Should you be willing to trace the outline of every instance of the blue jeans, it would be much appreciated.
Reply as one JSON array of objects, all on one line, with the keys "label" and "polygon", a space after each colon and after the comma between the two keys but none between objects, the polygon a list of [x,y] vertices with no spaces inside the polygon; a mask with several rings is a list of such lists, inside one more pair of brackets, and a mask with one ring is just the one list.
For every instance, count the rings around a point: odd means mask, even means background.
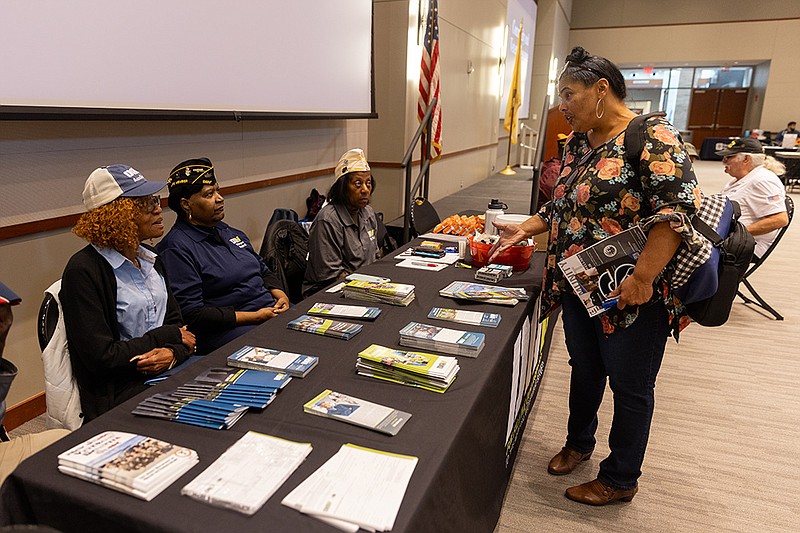
[{"label": "blue jeans", "polygon": [[562,312],[566,344],[569,352],[571,369],[567,447],[585,454],[593,450],[596,442],[595,435],[598,423],[597,413],[603,397],[607,377],[613,394],[613,418],[609,436],[610,455],[600,463],[598,478],[606,484],[619,489],[631,489],[637,486],[648,438],[654,406],[654,392],[656,377],[661,364],[669,331],[667,312],[663,302],[659,301],[640,308],[639,315],[633,324],[610,335],[604,334],[600,320],[589,316],[579,299],[572,294],[563,296]]}]

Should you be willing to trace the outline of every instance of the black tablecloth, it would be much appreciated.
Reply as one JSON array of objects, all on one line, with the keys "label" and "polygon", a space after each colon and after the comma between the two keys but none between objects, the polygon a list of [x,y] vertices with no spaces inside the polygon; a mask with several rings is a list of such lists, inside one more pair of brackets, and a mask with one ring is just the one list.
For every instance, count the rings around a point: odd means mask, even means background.
[{"label": "black tablecloth", "polygon": [[[416,298],[407,308],[381,305],[383,312],[374,323],[365,323],[362,333],[347,341],[287,330],[286,323],[303,313],[316,301],[343,303],[340,296],[321,292],[210,355],[158,386],[110,411],[20,465],[2,488],[3,522],[47,524],[63,531],[310,531],[337,531],[332,527],[279,504],[283,497],[327,460],[346,442],[420,457],[392,531],[492,531],[496,523],[516,450],[507,457],[505,450],[513,348],[519,331],[532,310],[541,277],[544,254],[534,254],[534,266],[523,274],[516,274],[504,285],[533,287],[534,298],[513,308],[486,304],[464,304],[438,296],[438,291],[454,279],[471,280],[475,271],[448,267],[439,273],[399,268],[389,258],[363,269],[363,273],[390,277],[393,281],[416,284]],[[246,343],[320,356],[318,366],[304,379],[294,379],[262,413],[250,412],[228,431],[217,431],[131,415],[131,410],[147,395],[167,390],[189,380],[208,367],[224,365],[226,356]],[[502,313],[499,328],[476,328],[454,323],[449,327],[486,332],[486,346],[477,359],[458,357],[462,369],[448,392],[441,394],[357,376],[353,367],[358,352],[373,342],[398,347],[398,331],[411,320],[423,321],[433,305]],[[201,462],[149,503],[58,473],[56,455],[107,429],[143,434],[197,450]],[[253,517],[204,504],[180,495],[180,490],[249,430],[314,445],[312,454]],[[395,438],[335,421],[303,413],[303,404],[327,388],[413,413],[411,419]]]},{"label": "black tablecloth", "polygon": [[731,141],[732,139],[728,137],[719,138],[713,137],[707,137],[703,141],[699,156],[701,160],[714,160],[721,161],[722,157],[715,154],[716,151],[724,149]]}]

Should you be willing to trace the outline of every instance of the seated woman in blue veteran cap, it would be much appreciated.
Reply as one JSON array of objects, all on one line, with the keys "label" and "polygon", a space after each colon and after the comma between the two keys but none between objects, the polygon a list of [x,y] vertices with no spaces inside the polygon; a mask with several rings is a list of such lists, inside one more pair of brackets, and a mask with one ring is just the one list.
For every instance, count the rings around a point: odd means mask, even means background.
[{"label": "seated woman in blue veteran cap", "polygon": [[359,149],[351,149],[341,157],[335,169],[336,180],[328,192],[328,204],[323,207],[315,218],[310,231],[308,245],[309,255],[303,288],[304,295],[309,295],[337,280],[341,279],[376,260],[378,250],[377,241],[377,220],[374,211],[369,203],[376,184],[363,151]]},{"label": "seated woman in blue veteran cap", "polygon": [[198,334],[198,353],[206,354],[243,334],[257,325],[276,316],[289,308],[289,297],[279,288],[280,282],[270,271],[253,247],[245,233],[224,223],[224,200],[220,192],[211,161],[206,158],[185,160],[170,172],[168,205],[177,215],[177,221],[157,247],[169,274],[175,296],[190,328]]},{"label": "seated woman in blue veteran cap", "polygon": [[84,422],[92,419],[146,389],[145,380],[184,361],[195,348],[195,337],[183,324],[180,310],[170,291],[163,268],[156,254],[149,248],[142,245],[143,241],[163,236],[164,230],[160,198],[156,195],[167,183],[148,181],[136,170],[126,165],[116,164],[96,169],[87,179],[83,193],[83,203],[87,210],[76,223],[73,232],[90,243],[71,257],[64,271],[59,295],[74,376],[78,385]]}]

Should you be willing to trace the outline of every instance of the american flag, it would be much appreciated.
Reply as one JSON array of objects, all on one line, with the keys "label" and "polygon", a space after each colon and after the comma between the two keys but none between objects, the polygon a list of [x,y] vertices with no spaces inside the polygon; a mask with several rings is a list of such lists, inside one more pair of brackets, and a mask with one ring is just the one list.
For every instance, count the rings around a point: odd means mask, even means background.
[{"label": "american flag", "polygon": [[428,132],[432,141],[431,155],[432,159],[438,159],[442,152],[442,133],[441,118],[442,114],[440,90],[439,47],[438,4],[438,0],[430,0],[422,55],[420,79],[419,83],[418,118],[421,121],[433,98],[438,99],[432,115],[431,128],[432,132]]}]

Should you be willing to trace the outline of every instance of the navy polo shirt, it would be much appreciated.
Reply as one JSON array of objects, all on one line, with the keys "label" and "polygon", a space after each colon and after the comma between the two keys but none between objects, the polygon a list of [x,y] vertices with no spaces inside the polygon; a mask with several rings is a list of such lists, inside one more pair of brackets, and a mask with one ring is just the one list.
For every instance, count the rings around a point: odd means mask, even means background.
[{"label": "navy polo shirt", "polygon": [[270,273],[262,258],[257,254],[245,233],[220,221],[214,228],[199,227],[179,219],[156,247],[165,265],[170,285],[190,330],[197,336],[199,353],[207,353],[246,332],[255,326],[236,326],[235,311],[254,311],[274,305],[274,299],[265,285],[264,277],[269,277]]}]

